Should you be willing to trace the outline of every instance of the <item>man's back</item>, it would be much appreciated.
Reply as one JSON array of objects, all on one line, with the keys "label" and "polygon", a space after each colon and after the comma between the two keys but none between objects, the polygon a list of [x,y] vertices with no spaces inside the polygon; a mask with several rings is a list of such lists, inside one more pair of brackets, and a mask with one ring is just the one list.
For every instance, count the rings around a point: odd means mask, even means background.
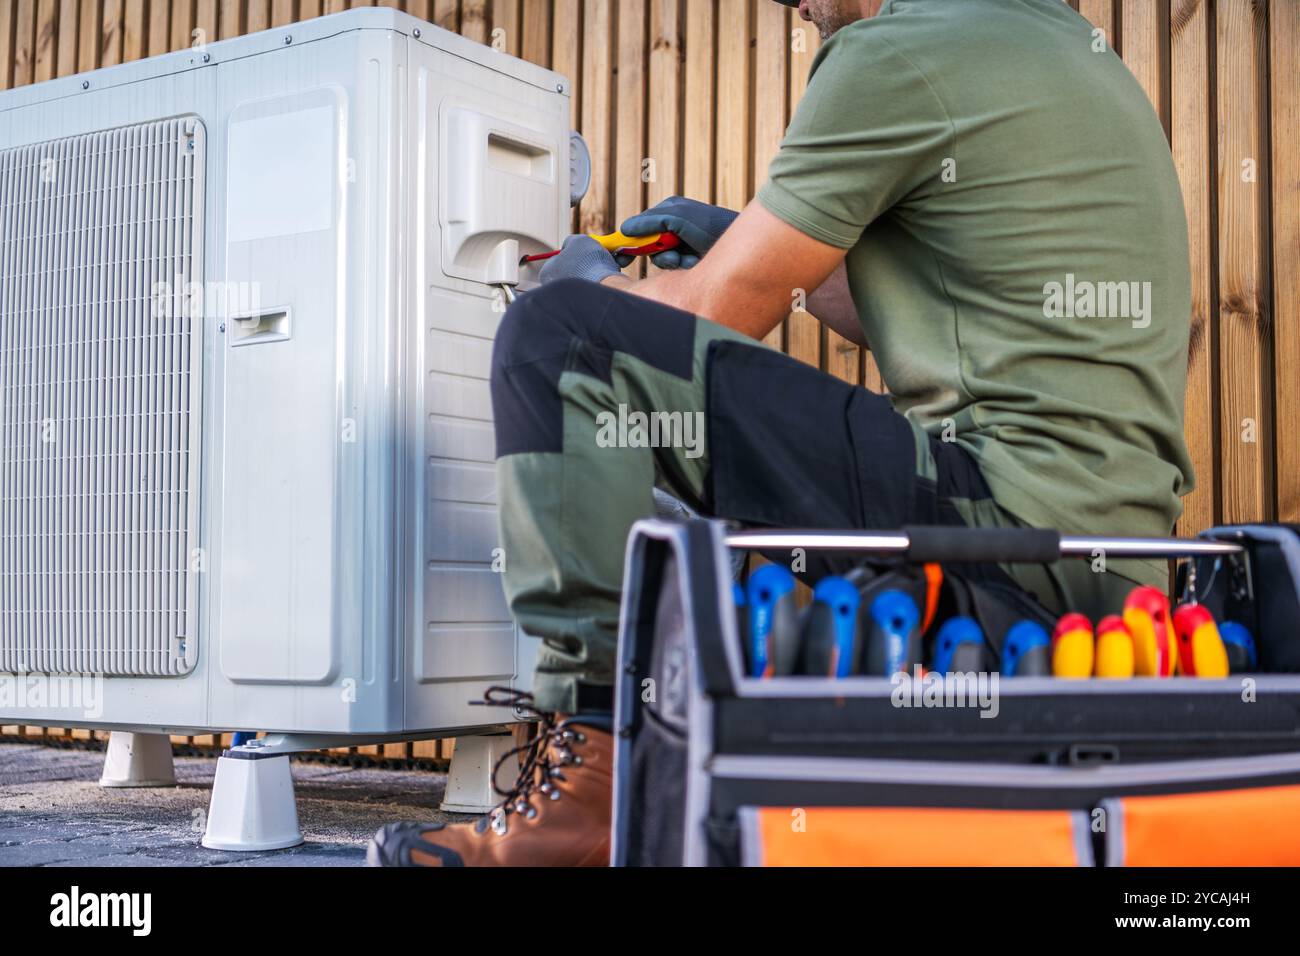
[{"label": "man's back", "polygon": [[847,261],[850,283],[866,334],[897,408],[936,436],[951,435],[975,456],[1001,507],[1025,522],[1081,531],[1167,534],[1193,478],[1181,431],[1190,310],[1186,222],[1177,180],[1160,124],[1137,83],[1110,49],[1096,53],[1091,26],[1060,0],[891,0],[877,17],[842,29],[820,52],[810,87],[760,198],[771,210],[831,243],[851,248]]}]

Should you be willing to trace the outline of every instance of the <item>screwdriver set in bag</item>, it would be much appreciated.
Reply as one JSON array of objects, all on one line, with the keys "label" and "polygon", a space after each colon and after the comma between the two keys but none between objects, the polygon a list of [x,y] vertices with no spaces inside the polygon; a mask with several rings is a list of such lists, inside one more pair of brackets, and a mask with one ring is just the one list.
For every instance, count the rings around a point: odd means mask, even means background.
[{"label": "screwdriver set in bag", "polygon": [[[620,865],[1069,865],[1300,864],[1300,615],[1300,530],[1283,524],[1215,528],[1194,539],[1093,538],[1022,529],[911,528],[899,531],[730,531],[721,522],[643,522],[635,526],[628,545],[616,694],[614,860]],[[965,567],[1087,559],[1100,547],[1109,556],[1164,558],[1178,562],[1173,601],[1157,588],[1138,588],[1096,622],[1077,612],[1050,616],[1029,595],[996,587]],[[731,555],[738,549],[776,558],[795,549],[852,556],[850,572],[812,580],[811,602],[800,608],[794,579],[782,565],[759,566],[742,585],[733,580]]]}]

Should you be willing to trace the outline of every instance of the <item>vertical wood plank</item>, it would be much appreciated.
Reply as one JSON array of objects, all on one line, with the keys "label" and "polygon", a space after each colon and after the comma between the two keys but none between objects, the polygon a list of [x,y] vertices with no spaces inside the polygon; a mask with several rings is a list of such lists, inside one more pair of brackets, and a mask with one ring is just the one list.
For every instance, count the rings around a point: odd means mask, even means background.
[{"label": "vertical wood plank", "polygon": [[580,208],[578,231],[586,233],[605,232],[610,228],[612,195],[610,169],[613,153],[611,118],[612,110],[611,96],[613,33],[613,0],[585,0],[583,11],[583,44],[581,131],[590,148],[592,159],[591,187]]},{"label": "vertical wood plank", "polygon": [[270,5],[269,0],[246,0],[246,33],[253,33],[268,29],[270,25]]},{"label": "vertical wood plank", "polygon": [[159,2],[154,0],[149,5],[147,55],[152,56],[160,55],[168,51],[170,42],[170,16],[172,4]]},{"label": "vertical wood plank", "polygon": [[458,32],[459,28],[458,18],[459,14],[459,5],[458,0],[434,0],[433,11],[433,22],[438,26],[453,32]]},{"label": "vertical wood plank", "polygon": [[1192,330],[1185,409],[1185,438],[1196,475],[1197,489],[1183,499],[1184,512],[1179,524],[1180,534],[1191,535],[1214,525],[1218,518],[1217,402],[1215,380],[1217,361],[1217,311],[1214,219],[1215,195],[1210,68],[1211,35],[1209,6],[1207,0],[1176,0],[1171,19],[1171,146],[1188,216],[1190,263],[1192,286]]},{"label": "vertical wood plank", "polygon": [[17,0],[14,28],[15,32],[13,66],[13,85],[17,87],[32,83],[34,75],[36,10],[35,0]]},{"label": "vertical wood plank", "polygon": [[299,18],[295,9],[295,0],[273,0],[270,15],[270,25],[274,27],[284,26],[294,22]]},{"label": "vertical wood plank", "polygon": [[[750,75],[752,31],[750,0],[718,0],[717,78],[715,184],[716,204],[735,210],[743,208],[749,198],[751,144],[749,130],[752,83]],[[688,84],[688,95],[692,92]]]},{"label": "vertical wood plank", "polygon": [[[649,168],[643,165],[647,157],[645,137],[646,117],[646,0],[619,0],[617,23],[617,52],[615,112],[617,116],[615,138],[615,162],[613,176],[614,202],[613,213],[607,228],[614,229],[627,218],[645,210],[645,177]],[[625,274],[634,277],[642,276],[644,263],[639,260],[625,270]]]},{"label": "vertical wood plank", "polygon": [[56,75],[63,78],[78,72],[79,33],[80,26],[78,0],[59,0],[59,7],[57,19],[57,38]]},{"label": "vertical wood plank", "polygon": [[521,54],[523,58],[544,67],[549,67],[551,62],[551,25],[552,9],[551,0],[524,0],[523,7],[522,37]]},{"label": "vertical wood plank", "polygon": [[140,59],[146,55],[148,26],[145,7],[146,0],[125,0],[123,19],[123,40],[122,55],[124,63]]},{"label": "vertical wood plank", "polygon": [[57,28],[59,7],[57,0],[38,0],[37,10],[35,52],[34,82],[42,82],[54,78],[57,73]]},{"label": "vertical wood plank", "polygon": [[220,28],[219,39],[227,39],[241,35],[244,31],[243,8],[243,0],[220,0]]},{"label": "vertical wood plank", "polygon": [[174,51],[187,49],[193,42],[192,32],[195,27],[195,11],[196,5],[194,0],[178,0],[172,6],[170,35],[169,42],[169,50]]},{"label": "vertical wood plank", "polygon": [[99,54],[99,66],[104,67],[121,63],[122,53],[124,0],[103,0],[103,16],[102,37]]},{"label": "vertical wood plank", "polygon": [[1276,355],[1274,389],[1277,412],[1277,434],[1278,520],[1300,523],[1300,297],[1300,156],[1294,136],[1300,128],[1300,3],[1274,3],[1270,13],[1270,48],[1273,211],[1274,321]]},{"label": "vertical wood plank", "polygon": [[[583,86],[581,72],[581,60],[583,47],[582,10],[581,0],[553,0],[551,69],[566,78],[569,84],[571,117],[574,128],[582,131],[582,116]],[[579,212],[576,208],[571,214],[568,228],[574,231],[578,230]]]},{"label": "vertical wood plank", "polygon": [[197,0],[196,6],[194,30],[189,42],[190,46],[205,46],[217,40],[219,36],[219,10],[217,0]]},{"label": "vertical wood plank", "polygon": [[16,10],[15,5],[11,2],[0,4],[0,90],[5,90],[11,88],[13,84],[13,64],[15,27],[14,18]]},{"label": "vertical wood plank", "polygon": [[326,15],[342,12],[348,9],[348,0],[323,0],[322,13]]},{"label": "vertical wood plank", "polygon": [[1267,146],[1266,8],[1249,0],[1222,0],[1217,5],[1220,340],[1222,511],[1225,522],[1268,520],[1273,513],[1271,340],[1268,323],[1269,293]]},{"label": "vertical wood plank", "polygon": [[467,38],[482,43],[486,43],[488,38],[488,19],[486,7],[486,0],[462,0],[460,19],[460,33]]},{"label": "vertical wood plank", "polygon": [[683,195],[706,203],[714,201],[714,100],[715,90],[714,57],[715,9],[713,0],[686,0],[683,153]]},{"label": "vertical wood plank", "polygon": [[99,58],[102,24],[102,7],[101,0],[80,0],[79,11],[79,30],[77,71],[84,72],[96,69],[99,64]]},{"label": "vertical wood plank", "polygon": [[[754,11],[753,100],[747,111],[752,113],[753,139],[749,178],[753,190],[757,190],[767,178],[768,167],[777,152],[787,124],[789,55],[791,46],[787,9],[777,3],[759,3]],[[782,321],[763,340],[778,349],[788,337],[788,321]],[[747,189],[746,201],[751,198]]]},{"label": "vertical wood plank", "polygon": [[1121,49],[1120,36],[1118,31],[1119,21],[1116,15],[1116,0],[1079,0],[1078,11],[1095,26],[1103,30],[1107,43],[1118,53]]},{"label": "vertical wood plank", "polygon": [[492,0],[491,17],[491,30],[489,41],[493,48],[511,55],[518,56],[521,48],[520,11],[519,0]]},{"label": "vertical wood plank", "polygon": [[1170,13],[1169,0],[1144,0],[1144,2],[1123,4],[1121,15],[1124,61],[1146,93],[1162,123],[1168,139],[1169,131],[1169,69]]},{"label": "vertical wood plank", "polygon": [[680,192],[680,133],[682,84],[681,79],[682,68],[681,5],[678,0],[650,0],[650,44],[648,85],[651,103],[648,113],[647,156],[654,161],[654,176],[647,185],[646,206],[650,207]]},{"label": "vertical wood plank", "polygon": [[[323,11],[322,4],[322,0],[299,0],[298,4],[297,21],[303,21],[316,18],[321,16]],[[427,19],[427,13],[416,14],[423,19]],[[426,4],[428,0],[423,0]]]}]

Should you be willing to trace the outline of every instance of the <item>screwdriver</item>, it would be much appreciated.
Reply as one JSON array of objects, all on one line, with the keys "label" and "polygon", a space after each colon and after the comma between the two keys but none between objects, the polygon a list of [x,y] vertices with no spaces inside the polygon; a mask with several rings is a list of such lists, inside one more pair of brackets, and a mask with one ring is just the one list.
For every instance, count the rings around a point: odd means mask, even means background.
[{"label": "screwdriver", "polygon": [[797,608],[795,602],[795,580],[791,572],[781,565],[769,564],[759,568],[750,576],[747,597],[749,613],[750,676],[765,678],[792,673],[796,661],[799,633]]},{"label": "screwdriver", "polygon": [[904,592],[894,589],[883,591],[873,599],[868,610],[868,635],[866,644],[864,672],[871,674],[887,676],[910,669],[913,664],[920,663],[920,644],[918,628],[920,613],[915,601]]},{"label": "screwdriver", "polygon": [[861,596],[856,586],[842,577],[829,576],[819,581],[813,590],[813,601],[806,614],[802,631],[802,673],[839,678],[850,676],[858,669],[859,633],[858,619]]},{"label": "screwdriver", "polygon": [[1227,653],[1231,673],[1254,672],[1257,667],[1257,654],[1255,641],[1249,629],[1237,622],[1226,621],[1219,625],[1219,632]]},{"label": "screwdriver", "polygon": [[1107,615],[1097,625],[1094,673],[1097,678],[1115,679],[1130,678],[1134,676],[1134,644],[1132,635],[1121,617],[1117,615]]},{"label": "screwdriver", "polygon": [[1072,612],[1060,617],[1052,635],[1052,674],[1059,678],[1090,678],[1093,672],[1094,638],[1091,622],[1085,615]]},{"label": "screwdriver", "polygon": [[[606,235],[589,234],[594,239],[613,255],[641,256],[654,255],[677,247],[681,241],[675,233],[667,232],[630,238],[619,231]],[[546,260],[559,254],[561,250],[554,250],[548,252],[523,256],[520,260],[520,265]]]},{"label": "screwdriver", "polygon": [[1051,639],[1043,626],[1032,620],[1022,620],[1013,625],[1008,631],[1004,640],[1002,655],[1001,674],[1010,677],[1033,676],[1048,676],[1051,672]]},{"label": "screwdriver", "polygon": [[1229,675],[1229,659],[1213,615],[1200,603],[1187,603],[1179,605],[1172,616],[1177,641],[1179,670],[1183,675],[1210,678],[1223,678]]},{"label": "screwdriver", "polygon": [[984,636],[979,624],[972,618],[964,616],[955,616],[945,621],[936,635],[932,670],[940,674],[955,673],[985,673],[989,669]]},{"label": "screwdriver", "polygon": [[1173,674],[1176,657],[1173,626],[1167,597],[1158,589],[1151,586],[1139,586],[1131,591],[1124,602],[1123,619],[1133,637],[1136,675],[1144,676],[1167,677]]}]

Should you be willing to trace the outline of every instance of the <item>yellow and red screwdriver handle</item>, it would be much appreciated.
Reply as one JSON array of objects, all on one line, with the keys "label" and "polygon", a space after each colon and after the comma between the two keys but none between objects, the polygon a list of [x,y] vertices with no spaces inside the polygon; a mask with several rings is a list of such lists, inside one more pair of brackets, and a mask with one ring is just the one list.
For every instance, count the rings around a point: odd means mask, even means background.
[{"label": "yellow and red screwdriver handle", "polygon": [[[675,233],[666,232],[644,236],[630,237],[620,232],[615,232],[607,235],[590,235],[603,247],[613,255],[646,256],[654,255],[677,247],[681,241]],[[520,259],[521,265],[545,260],[559,254],[560,250],[525,256]]]}]

